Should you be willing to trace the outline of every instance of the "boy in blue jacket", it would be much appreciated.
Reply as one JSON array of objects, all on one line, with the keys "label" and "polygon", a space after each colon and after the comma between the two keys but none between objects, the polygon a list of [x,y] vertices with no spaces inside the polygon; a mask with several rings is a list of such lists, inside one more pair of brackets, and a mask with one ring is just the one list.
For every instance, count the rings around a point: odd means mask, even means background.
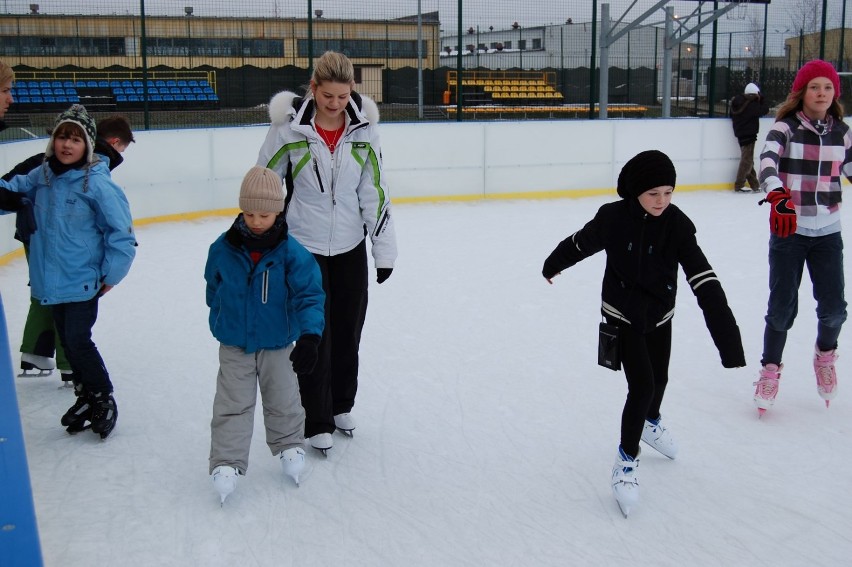
[{"label": "boy in blue jacket", "polygon": [[[103,360],[92,338],[92,329],[97,319],[99,299],[121,281],[127,274],[135,255],[136,241],[128,202],[121,188],[111,180],[108,165],[94,153],[96,134],[95,122],[82,105],[74,105],[57,117],[41,166],[8,182],[0,180],[0,203],[18,202],[17,206],[3,206],[7,210],[31,210],[36,224],[26,231],[36,229],[29,236],[29,272],[32,297],[41,304],[50,306],[57,331],[73,371],[76,401],[60,420],[71,434],[89,427],[105,439],[114,428],[117,420],[117,406],[112,394],[113,386]],[[21,215],[17,226],[22,230]]]},{"label": "boy in blue jacket", "polygon": [[316,363],[318,346],[324,327],[324,295],[319,267],[313,256],[288,233],[283,211],[285,199],[282,179],[275,171],[255,165],[248,171],[241,185],[239,204],[242,211],[229,229],[211,245],[205,270],[207,304],[210,308],[209,323],[212,334],[220,343],[219,355],[220,365],[213,408],[209,470],[222,504],[235,488],[238,475],[246,475],[253,426],[257,387],[261,392],[267,443],[273,455],[278,455],[284,474],[292,477],[298,485],[305,458],[303,435],[305,415],[300,399],[297,375],[310,372]]}]

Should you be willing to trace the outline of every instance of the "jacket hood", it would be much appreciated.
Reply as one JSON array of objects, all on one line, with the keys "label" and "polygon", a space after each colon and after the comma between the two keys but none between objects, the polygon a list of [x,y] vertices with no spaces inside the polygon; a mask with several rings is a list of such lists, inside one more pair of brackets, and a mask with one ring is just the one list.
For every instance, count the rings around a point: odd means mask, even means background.
[{"label": "jacket hood", "polygon": [[[297,98],[302,99],[298,94],[288,91],[282,91],[273,96],[269,104],[269,115],[272,124],[279,125],[287,122],[296,111]],[[380,116],[377,105],[371,98],[353,91],[353,96],[350,97],[349,105],[355,105],[364,115],[371,124],[379,124]],[[357,100],[360,100],[360,107],[358,107]],[[313,99],[309,96],[306,100]],[[301,100],[297,103],[301,106]]]}]

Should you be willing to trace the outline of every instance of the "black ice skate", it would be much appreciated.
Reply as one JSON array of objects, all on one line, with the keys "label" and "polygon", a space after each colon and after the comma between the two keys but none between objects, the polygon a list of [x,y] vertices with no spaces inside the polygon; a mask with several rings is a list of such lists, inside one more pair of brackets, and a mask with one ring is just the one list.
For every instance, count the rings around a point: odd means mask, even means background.
[{"label": "black ice skate", "polygon": [[117,405],[111,393],[107,392],[100,392],[91,395],[89,399],[92,407],[91,414],[91,425],[92,431],[100,435],[101,439],[106,439],[110,434],[114,428],[117,420]]},{"label": "black ice skate", "polygon": [[90,427],[86,422],[91,420],[92,406],[89,397],[85,392],[81,386],[75,388],[76,401],[66,412],[61,419],[61,424],[66,427],[66,430],[70,435],[84,430]]}]

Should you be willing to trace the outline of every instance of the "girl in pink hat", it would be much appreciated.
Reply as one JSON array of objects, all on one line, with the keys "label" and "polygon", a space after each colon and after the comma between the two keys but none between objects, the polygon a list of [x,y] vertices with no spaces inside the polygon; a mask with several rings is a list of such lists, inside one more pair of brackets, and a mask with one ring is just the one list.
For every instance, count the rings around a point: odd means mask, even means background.
[{"label": "girl in pink hat", "polygon": [[818,321],[813,363],[818,393],[827,406],[837,393],[837,376],[835,368],[839,333],[847,316],[844,286],[840,208],[842,199],[841,174],[849,178],[852,173],[852,134],[843,120],[843,108],[839,100],[841,92],[839,76],[831,64],[820,59],[805,64],[797,74],[787,99],[778,111],[775,124],[768,135],[760,159],[760,183],[770,207],[769,276],[769,296],[759,380],[755,384],[754,400],[760,416],[775,402],[783,367],[782,356],[788,332],[798,312],[798,290],[806,264],[812,284]]}]

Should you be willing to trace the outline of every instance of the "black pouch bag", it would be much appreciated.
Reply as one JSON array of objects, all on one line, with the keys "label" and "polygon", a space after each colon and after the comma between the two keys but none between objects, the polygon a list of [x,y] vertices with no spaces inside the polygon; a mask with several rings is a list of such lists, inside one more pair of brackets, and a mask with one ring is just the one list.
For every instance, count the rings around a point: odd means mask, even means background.
[{"label": "black pouch bag", "polygon": [[610,324],[606,322],[600,322],[599,327],[598,364],[606,368],[616,371],[621,370],[621,362],[618,337],[618,326]]}]

